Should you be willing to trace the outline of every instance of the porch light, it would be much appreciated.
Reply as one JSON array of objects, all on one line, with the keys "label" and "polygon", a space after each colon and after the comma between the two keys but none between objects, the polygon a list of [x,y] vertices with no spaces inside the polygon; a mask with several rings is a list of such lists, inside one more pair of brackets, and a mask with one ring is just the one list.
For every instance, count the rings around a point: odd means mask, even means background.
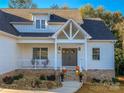
[{"label": "porch light", "polygon": [[78,47],[79,52],[81,49],[81,47]]},{"label": "porch light", "polygon": [[59,52],[61,49],[60,45],[58,48]]}]

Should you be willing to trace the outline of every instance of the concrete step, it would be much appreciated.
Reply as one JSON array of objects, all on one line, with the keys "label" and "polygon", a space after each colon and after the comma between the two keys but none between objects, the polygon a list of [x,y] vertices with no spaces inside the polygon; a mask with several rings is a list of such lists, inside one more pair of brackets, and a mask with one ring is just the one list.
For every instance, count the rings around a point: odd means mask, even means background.
[{"label": "concrete step", "polygon": [[79,80],[77,75],[76,77],[76,71],[74,70],[67,70],[67,72],[65,74],[65,79],[63,80],[67,81],[72,80],[77,80],[75,81]]}]

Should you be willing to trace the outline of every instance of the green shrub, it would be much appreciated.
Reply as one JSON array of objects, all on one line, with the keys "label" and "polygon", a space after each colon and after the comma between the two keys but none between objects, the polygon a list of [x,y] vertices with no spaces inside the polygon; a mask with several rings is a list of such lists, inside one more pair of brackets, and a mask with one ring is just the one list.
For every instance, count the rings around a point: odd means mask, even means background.
[{"label": "green shrub", "polygon": [[56,78],[55,75],[49,75],[51,76],[47,76],[47,80],[51,81],[55,81]]},{"label": "green shrub", "polygon": [[20,73],[19,75],[18,73],[18,76],[20,79],[24,77],[24,75]]},{"label": "green shrub", "polygon": [[103,82],[101,83],[108,83],[110,81],[106,79],[105,79],[101,81]]},{"label": "green shrub", "polygon": [[112,78],[112,82],[115,84],[117,82],[118,82],[120,81],[116,78]]},{"label": "green shrub", "polygon": [[16,74],[14,77],[13,75],[13,80],[19,80],[20,79]]},{"label": "green shrub", "polygon": [[92,83],[100,83],[101,80],[99,79],[93,78],[92,81]]},{"label": "green shrub", "polygon": [[23,78],[23,74],[19,74],[14,76],[13,75],[13,80],[18,80],[22,78]]},{"label": "green shrub", "polygon": [[38,78],[41,80],[47,80],[46,77],[47,76],[42,75]]}]

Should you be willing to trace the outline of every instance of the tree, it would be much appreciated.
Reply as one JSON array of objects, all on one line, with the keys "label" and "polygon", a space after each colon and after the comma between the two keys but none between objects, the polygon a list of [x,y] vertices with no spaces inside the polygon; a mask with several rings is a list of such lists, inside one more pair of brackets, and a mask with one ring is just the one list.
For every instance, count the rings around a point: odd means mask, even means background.
[{"label": "tree", "polygon": [[59,6],[56,4],[54,4],[50,7],[53,9],[59,9]]},{"label": "tree", "polygon": [[36,8],[38,6],[31,1],[33,0],[10,0],[9,3],[9,7],[12,8]]},{"label": "tree", "polygon": [[95,17],[95,10],[94,9],[91,5],[87,4],[89,5],[85,5],[85,6],[80,8],[81,16],[84,18]]},{"label": "tree", "polygon": [[95,10],[96,12],[96,17],[98,17],[103,18],[104,12],[105,11],[103,7],[101,6],[100,6]]}]

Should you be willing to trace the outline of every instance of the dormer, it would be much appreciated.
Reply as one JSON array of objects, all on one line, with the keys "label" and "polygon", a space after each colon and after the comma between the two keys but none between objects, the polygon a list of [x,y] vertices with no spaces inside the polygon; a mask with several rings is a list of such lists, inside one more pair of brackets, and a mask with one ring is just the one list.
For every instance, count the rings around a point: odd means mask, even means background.
[{"label": "dormer", "polygon": [[46,30],[47,26],[48,26],[48,22],[50,19],[50,14],[48,13],[32,13],[33,17],[32,15],[32,19],[34,22],[35,28],[38,30]]}]

